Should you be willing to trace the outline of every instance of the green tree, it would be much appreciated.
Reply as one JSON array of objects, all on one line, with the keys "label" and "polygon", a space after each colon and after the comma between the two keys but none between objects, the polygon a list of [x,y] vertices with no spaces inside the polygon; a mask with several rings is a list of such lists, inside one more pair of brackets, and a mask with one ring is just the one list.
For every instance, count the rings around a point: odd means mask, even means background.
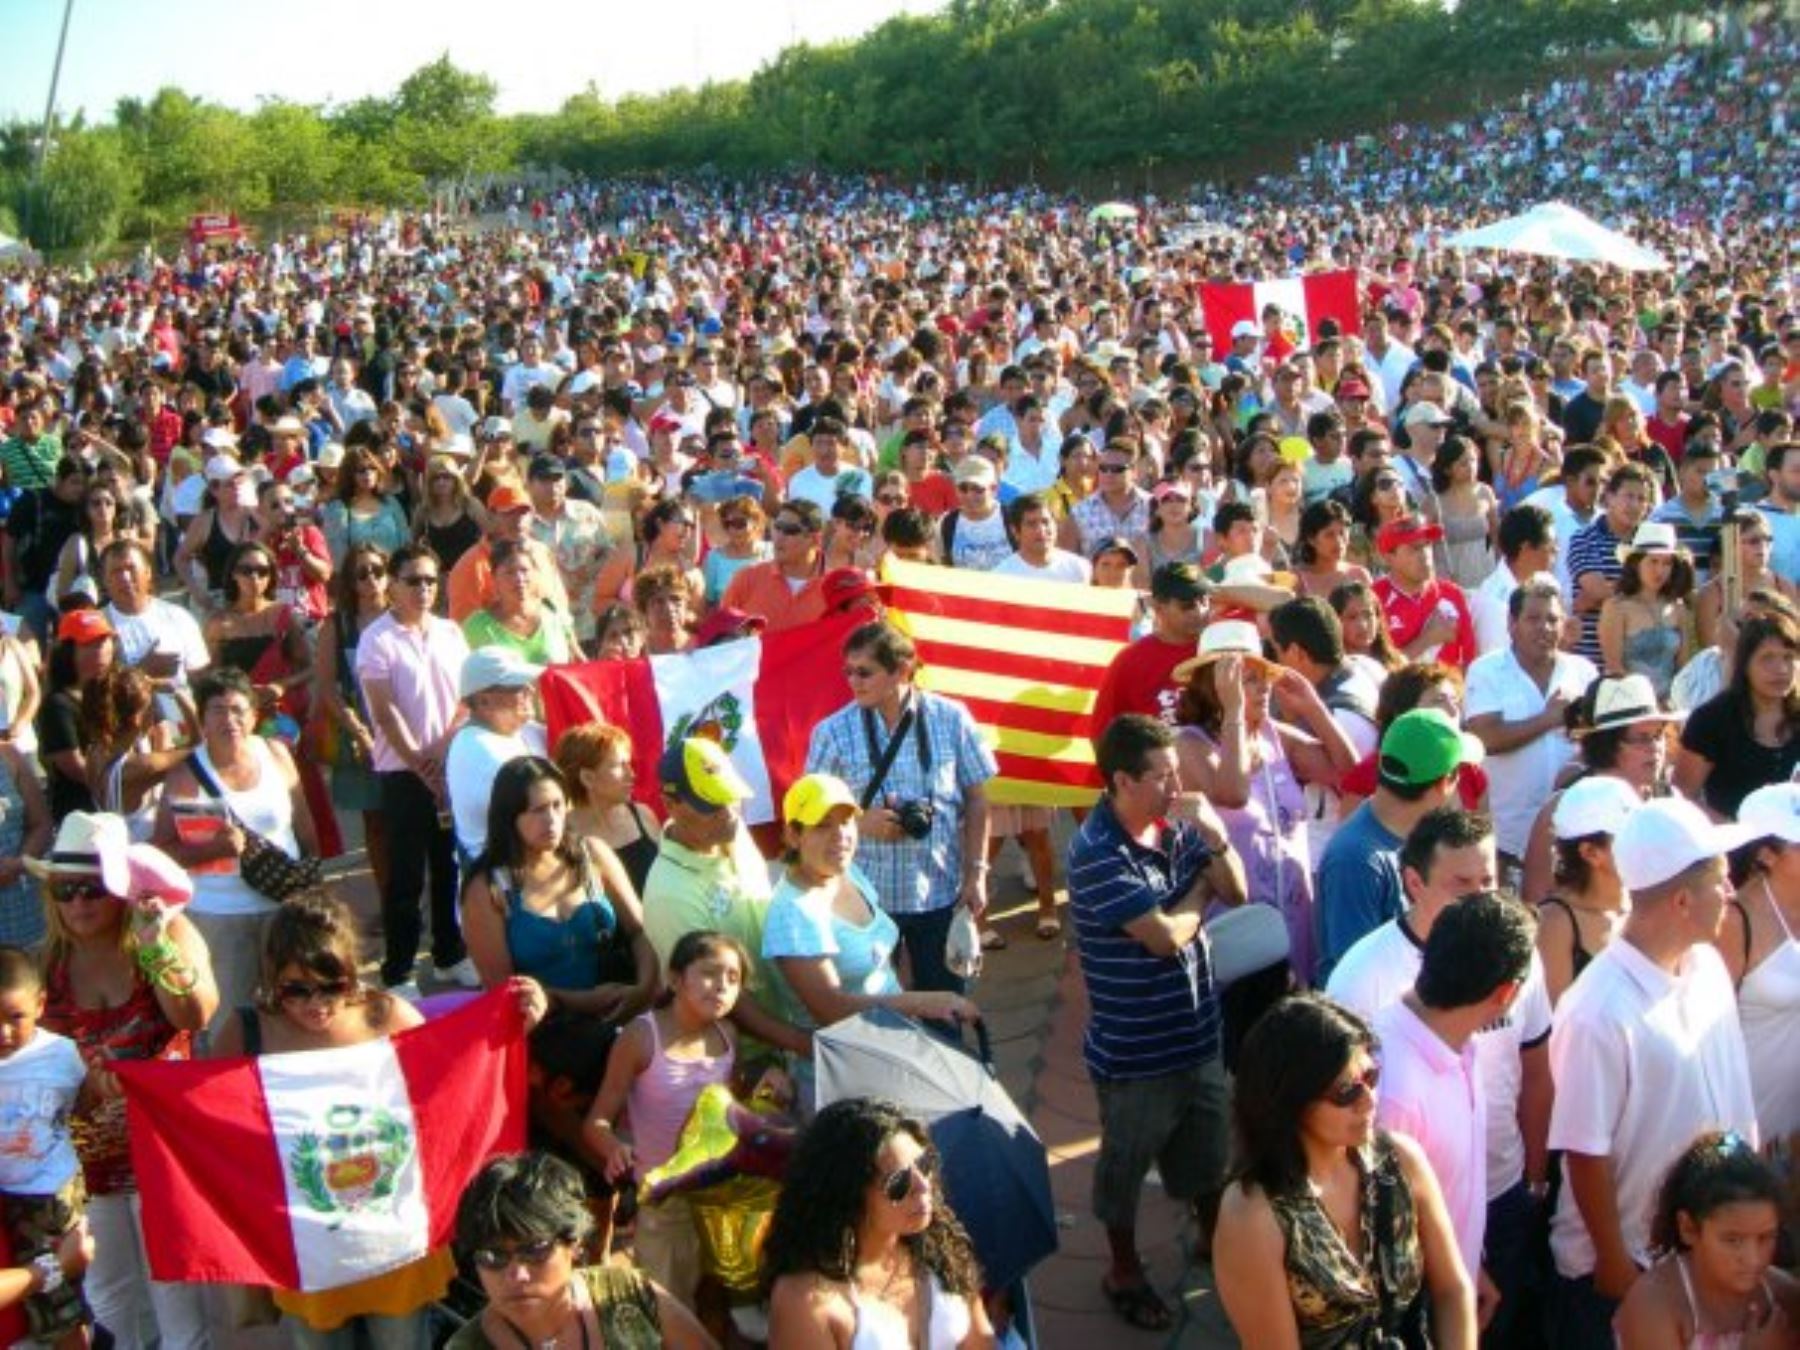
[{"label": "green tree", "polygon": [[65,133],[51,150],[40,179],[24,187],[13,207],[26,225],[33,243],[43,249],[90,248],[102,246],[116,237],[123,215],[137,187],[122,138],[111,128],[78,133]]}]

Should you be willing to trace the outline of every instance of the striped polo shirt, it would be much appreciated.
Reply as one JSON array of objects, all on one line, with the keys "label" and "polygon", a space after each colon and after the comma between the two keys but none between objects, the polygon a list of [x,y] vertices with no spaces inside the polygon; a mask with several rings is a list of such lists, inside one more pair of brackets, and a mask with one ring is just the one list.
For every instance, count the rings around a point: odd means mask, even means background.
[{"label": "striped polo shirt", "polygon": [[1109,799],[1103,797],[1070,844],[1067,884],[1079,958],[1089,996],[1090,1014],[1084,1038],[1084,1061],[1096,1081],[1150,1078],[1190,1069],[1220,1054],[1220,1022],[1205,939],[1201,936],[1171,957],[1158,956],[1126,932],[1124,926],[1155,909],[1172,910],[1193,888],[1212,856],[1189,821],[1163,824],[1156,847],[1143,846],[1122,830]]}]

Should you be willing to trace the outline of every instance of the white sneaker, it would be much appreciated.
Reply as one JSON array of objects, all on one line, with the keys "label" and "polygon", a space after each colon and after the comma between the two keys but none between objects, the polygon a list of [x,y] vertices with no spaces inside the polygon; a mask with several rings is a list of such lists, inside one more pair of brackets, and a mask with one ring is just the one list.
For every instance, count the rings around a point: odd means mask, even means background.
[{"label": "white sneaker", "polygon": [[472,958],[466,956],[452,966],[447,968],[433,964],[433,977],[440,982],[451,983],[467,989],[481,989],[482,980],[473,963]]},{"label": "white sneaker", "polygon": [[385,986],[385,992],[394,997],[409,1003],[416,1005],[422,1001],[423,995],[416,981],[410,979],[403,982]]}]

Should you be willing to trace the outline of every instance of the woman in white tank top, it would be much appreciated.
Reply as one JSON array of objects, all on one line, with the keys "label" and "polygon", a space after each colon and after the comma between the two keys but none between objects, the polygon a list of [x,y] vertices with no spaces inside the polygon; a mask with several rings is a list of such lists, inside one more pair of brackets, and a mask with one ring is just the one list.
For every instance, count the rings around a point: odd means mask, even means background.
[{"label": "woman in white tank top", "polygon": [[995,1345],[995,1333],[980,1299],[980,1275],[968,1239],[949,1211],[937,1181],[937,1159],[924,1126],[887,1103],[853,1099],[829,1104],[815,1117],[792,1157],[764,1246],[765,1265],[772,1276],[769,1345],[832,1346],[839,1350],[984,1350]]}]

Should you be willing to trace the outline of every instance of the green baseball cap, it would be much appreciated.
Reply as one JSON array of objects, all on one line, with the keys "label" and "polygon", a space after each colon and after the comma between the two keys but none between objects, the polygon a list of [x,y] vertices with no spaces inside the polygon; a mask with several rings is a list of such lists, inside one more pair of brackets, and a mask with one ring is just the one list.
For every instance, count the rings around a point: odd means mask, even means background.
[{"label": "green baseball cap", "polygon": [[1439,709],[1414,709],[1393,720],[1383,735],[1379,750],[1379,771],[1381,780],[1392,785],[1417,786],[1435,782],[1452,775],[1462,764],[1483,762],[1485,750],[1477,738],[1463,731],[1449,715]]}]

